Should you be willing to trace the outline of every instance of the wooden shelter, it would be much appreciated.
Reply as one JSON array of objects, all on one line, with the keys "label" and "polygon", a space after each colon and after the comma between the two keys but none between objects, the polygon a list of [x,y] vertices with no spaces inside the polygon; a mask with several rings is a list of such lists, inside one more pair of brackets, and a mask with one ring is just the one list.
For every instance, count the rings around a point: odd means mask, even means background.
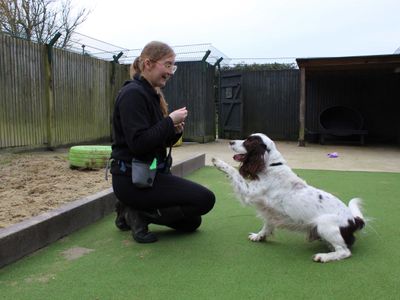
[{"label": "wooden shelter", "polygon": [[349,57],[307,58],[296,58],[300,71],[299,135],[299,146],[305,146],[306,136],[322,134],[320,118],[322,112],[331,107],[346,107],[352,110],[358,111],[363,118],[363,128],[359,128],[367,135],[367,141],[386,142],[400,144],[400,54],[388,55],[361,56]]}]

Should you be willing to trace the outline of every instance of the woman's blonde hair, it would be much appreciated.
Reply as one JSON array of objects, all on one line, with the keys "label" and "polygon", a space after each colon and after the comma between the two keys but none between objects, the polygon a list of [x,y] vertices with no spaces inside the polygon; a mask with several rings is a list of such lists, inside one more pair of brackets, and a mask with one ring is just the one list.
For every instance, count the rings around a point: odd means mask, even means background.
[{"label": "woman's blonde hair", "polygon": [[[142,51],[140,55],[133,62],[130,67],[130,75],[132,79],[136,74],[140,74],[143,70],[143,62],[147,59],[153,61],[157,61],[167,56],[175,55],[173,49],[168,45],[162,42],[156,41],[152,41],[145,46]],[[168,116],[168,105],[164,96],[160,88],[156,87],[156,91],[160,97],[160,107],[162,112],[164,116]]]}]

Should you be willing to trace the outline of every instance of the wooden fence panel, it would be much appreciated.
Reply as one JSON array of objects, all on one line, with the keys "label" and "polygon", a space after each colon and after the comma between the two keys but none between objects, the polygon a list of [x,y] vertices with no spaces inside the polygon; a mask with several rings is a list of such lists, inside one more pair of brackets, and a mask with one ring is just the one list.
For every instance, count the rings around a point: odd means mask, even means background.
[{"label": "wooden fence panel", "polygon": [[177,71],[165,87],[164,91],[169,107],[170,111],[186,106],[189,112],[188,117],[185,123],[185,130],[183,136],[183,140],[203,143],[207,142],[214,141],[216,136],[215,101],[215,92],[214,88],[215,72],[215,67],[207,63],[200,61],[195,62],[177,62],[178,67]]},{"label": "wooden fence panel", "polygon": [[53,70],[54,86],[54,126],[55,130],[54,135],[54,146],[67,143],[67,144],[108,138],[110,134],[109,121],[110,117],[109,100],[110,95],[108,94],[110,71],[110,62],[100,60],[83,56],[75,53],[55,49],[54,54]]},{"label": "wooden fence panel", "polygon": [[0,33],[0,148],[31,146],[42,145],[46,143],[47,135],[46,127],[47,109],[47,105],[45,99],[45,92],[43,79],[44,75],[43,53],[45,48],[37,44],[33,44],[23,40],[13,38]]},{"label": "wooden fence panel", "polygon": [[129,77],[128,66],[116,64],[91,57],[53,48],[49,75],[45,69],[49,67],[47,47],[0,34],[0,148],[19,147],[51,147],[102,140],[111,140],[111,119],[114,100],[121,84]]},{"label": "wooden fence panel", "polygon": [[243,129],[244,137],[255,132],[261,132],[265,133],[274,139],[296,140],[298,138],[299,124],[299,70],[272,70],[270,71],[249,71],[243,73],[243,98],[244,112]]},{"label": "wooden fence panel", "polygon": [[[298,139],[299,123],[299,70],[269,70],[267,71],[248,71],[234,72],[241,75],[242,101],[243,109],[241,138],[246,138],[249,134],[257,132],[265,133],[273,139],[281,139],[294,140]],[[223,71],[223,74],[228,75],[232,73],[228,71]]]}]

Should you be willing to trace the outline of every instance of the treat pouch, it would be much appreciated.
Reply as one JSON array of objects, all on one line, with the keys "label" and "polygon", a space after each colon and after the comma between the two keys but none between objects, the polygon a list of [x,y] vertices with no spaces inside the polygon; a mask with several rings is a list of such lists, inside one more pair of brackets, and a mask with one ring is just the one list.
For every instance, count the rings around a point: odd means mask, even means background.
[{"label": "treat pouch", "polygon": [[136,159],[133,159],[131,164],[132,172],[132,182],[136,187],[141,188],[148,188],[152,187],[155,177],[157,169],[157,161],[155,158],[151,164],[146,162],[141,161]]}]

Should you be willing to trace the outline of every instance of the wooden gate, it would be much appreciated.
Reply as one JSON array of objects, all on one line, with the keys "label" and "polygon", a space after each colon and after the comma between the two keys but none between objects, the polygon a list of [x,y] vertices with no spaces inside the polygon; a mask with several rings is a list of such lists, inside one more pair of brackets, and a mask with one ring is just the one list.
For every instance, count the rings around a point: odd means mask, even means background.
[{"label": "wooden gate", "polygon": [[242,137],[243,104],[242,101],[242,75],[238,73],[222,74],[221,76],[219,90],[219,99],[218,120],[219,126],[218,137],[224,139],[237,139]]}]

